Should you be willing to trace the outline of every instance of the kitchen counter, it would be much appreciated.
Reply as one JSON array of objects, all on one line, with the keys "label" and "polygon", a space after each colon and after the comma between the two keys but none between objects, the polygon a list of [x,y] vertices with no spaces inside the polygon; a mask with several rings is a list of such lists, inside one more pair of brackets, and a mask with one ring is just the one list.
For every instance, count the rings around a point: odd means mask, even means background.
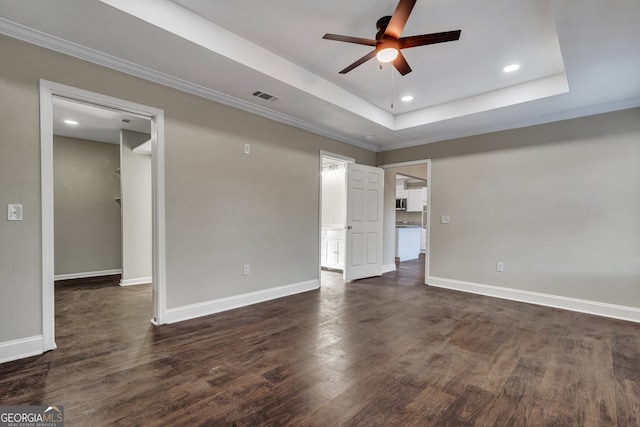
[{"label": "kitchen counter", "polygon": [[399,261],[405,261],[419,258],[421,247],[421,226],[402,226],[400,227],[396,227],[396,251],[395,256],[399,258]]},{"label": "kitchen counter", "polygon": [[396,223],[396,228],[421,228],[422,226],[421,224],[413,223]]}]

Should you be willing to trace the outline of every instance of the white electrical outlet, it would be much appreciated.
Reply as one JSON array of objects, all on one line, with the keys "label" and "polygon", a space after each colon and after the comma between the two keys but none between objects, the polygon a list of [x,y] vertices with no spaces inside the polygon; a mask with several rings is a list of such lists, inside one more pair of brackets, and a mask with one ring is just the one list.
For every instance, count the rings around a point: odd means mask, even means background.
[{"label": "white electrical outlet", "polygon": [[504,263],[502,262],[497,262],[496,265],[496,271],[499,272],[504,272]]},{"label": "white electrical outlet", "polygon": [[244,144],[244,154],[250,154],[251,148],[250,149],[250,144]]},{"label": "white electrical outlet", "polygon": [[23,209],[21,204],[8,204],[7,207],[7,220],[10,221],[22,221],[23,217]]},{"label": "white electrical outlet", "polygon": [[442,215],[441,218],[441,223],[444,224],[449,224],[451,220],[450,216],[448,215]]},{"label": "white electrical outlet", "polygon": [[243,275],[247,276],[250,275],[250,264],[244,264],[243,269]]}]

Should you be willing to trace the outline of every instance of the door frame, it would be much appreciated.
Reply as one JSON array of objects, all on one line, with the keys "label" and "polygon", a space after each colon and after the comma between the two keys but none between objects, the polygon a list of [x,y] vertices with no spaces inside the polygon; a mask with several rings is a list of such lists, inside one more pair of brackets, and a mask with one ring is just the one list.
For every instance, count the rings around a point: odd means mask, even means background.
[{"label": "door frame", "polygon": [[[318,173],[319,179],[318,185],[319,191],[318,207],[319,211],[318,222],[318,255],[317,257],[318,281],[321,287],[322,283],[321,276],[322,268],[320,258],[320,244],[322,240],[322,176],[323,158],[330,158],[346,162],[347,163],[356,163],[356,159],[331,152],[323,150],[319,150],[319,169]],[[345,213],[345,226],[346,224],[346,211]],[[346,189],[346,179],[345,181],[345,191]]]},{"label": "door frame", "polygon": [[55,350],[54,279],[54,207],[53,142],[53,96],[63,97],[72,100],[118,110],[146,117],[151,120],[152,150],[152,275],[153,313],[151,322],[156,325],[165,323],[166,315],[166,273],[165,228],[164,137],[164,114],[163,110],[41,79],[39,83],[40,101],[40,144],[41,166],[41,192],[42,294],[42,329],[43,351]]},{"label": "door frame", "polygon": [[394,168],[406,166],[412,166],[426,164],[427,166],[427,235],[425,261],[425,273],[424,284],[428,284],[430,264],[431,246],[430,244],[431,240],[431,198],[433,185],[432,182],[432,163],[431,159],[422,159],[424,160],[419,160],[395,163],[391,164],[379,165],[378,167],[385,169],[390,168]]}]

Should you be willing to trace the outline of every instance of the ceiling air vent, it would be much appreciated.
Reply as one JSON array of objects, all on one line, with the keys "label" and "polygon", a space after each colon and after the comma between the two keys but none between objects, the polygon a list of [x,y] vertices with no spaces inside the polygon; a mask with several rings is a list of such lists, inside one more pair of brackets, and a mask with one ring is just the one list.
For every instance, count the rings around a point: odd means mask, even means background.
[{"label": "ceiling air vent", "polygon": [[273,95],[260,91],[255,91],[252,95],[266,100],[272,101],[276,101],[278,98]]}]

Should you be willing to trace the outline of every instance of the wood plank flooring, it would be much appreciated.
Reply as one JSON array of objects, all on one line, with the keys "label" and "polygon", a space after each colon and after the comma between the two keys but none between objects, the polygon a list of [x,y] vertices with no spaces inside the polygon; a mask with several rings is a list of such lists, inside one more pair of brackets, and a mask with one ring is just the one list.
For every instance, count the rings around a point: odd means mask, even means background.
[{"label": "wood plank flooring", "polygon": [[117,287],[118,276],[56,285],[57,350],[39,356],[0,365],[0,405],[56,404],[65,406],[66,426],[168,426],[172,425],[257,426],[632,426],[640,426],[640,325],[632,323],[429,287],[420,284],[423,272],[418,262],[401,263],[399,271],[345,285],[338,273],[324,272],[322,289],[177,324],[155,327],[150,324],[150,286]]}]

